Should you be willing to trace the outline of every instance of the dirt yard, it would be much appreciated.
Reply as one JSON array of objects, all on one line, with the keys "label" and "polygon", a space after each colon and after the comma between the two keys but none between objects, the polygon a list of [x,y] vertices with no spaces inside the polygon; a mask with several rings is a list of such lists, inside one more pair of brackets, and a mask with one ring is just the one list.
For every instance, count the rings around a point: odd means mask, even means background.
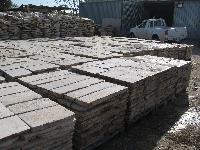
[{"label": "dirt yard", "polygon": [[181,95],[176,99],[165,106],[157,109],[156,111],[143,118],[131,127],[126,132],[116,136],[116,137],[98,148],[98,150],[199,150],[200,148],[200,45],[195,44],[195,47],[193,51],[192,62],[192,72],[191,76],[190,85],[186,94]]}]

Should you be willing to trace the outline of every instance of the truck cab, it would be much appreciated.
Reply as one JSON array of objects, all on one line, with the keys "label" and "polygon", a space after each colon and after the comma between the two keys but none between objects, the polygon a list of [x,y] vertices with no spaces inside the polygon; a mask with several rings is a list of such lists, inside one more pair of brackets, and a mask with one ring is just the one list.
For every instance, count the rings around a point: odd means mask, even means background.
[{"label": "truck cab", "polygon": [[187,31],[186,27],[167,27],[166,23],[164,19],[147,19],[149,20],[145,20],[139,25],[134,28],[131,28],[130,31],[130,37],[134,37],[146,39],[155,40],[159,40],[164,42],[165,41],[175,41],[179,42],[187,37]]}]

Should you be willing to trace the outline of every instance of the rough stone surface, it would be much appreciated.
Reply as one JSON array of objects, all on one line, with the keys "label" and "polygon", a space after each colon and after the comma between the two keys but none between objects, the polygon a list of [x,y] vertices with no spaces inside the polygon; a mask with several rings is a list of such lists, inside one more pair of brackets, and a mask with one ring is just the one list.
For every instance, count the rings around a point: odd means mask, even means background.
[{"label": "rough stone surface", "polygon": [[15,114],[12,112],[2,104],[0,102],[0,111],[1,109],[0,114],[0,119],[5,118],[11,116],[12,116]]},{"label": "rough stone surface", "polygon": [[[40,75],[35,75],[27,77],[19,78],[19,81],[47,97],[51,97],[55,101],[68,108],[72,110],[76,113],[76,124],[74,138],[74,149],[83,149],[94,148],[98,146],[99,144],[104,142],[123,130],[125,122],[124,123],[125,117],[127,104],[128,92],[126,87],[107,82],[103,80],[96,78],[88,76],[82,75],[68,71],[61,70],[61,71],[50,72],[45,74],[45,76]],[[22,119],[34,118],[28,116]],[[38,122],[33,120],[32,122]]]},{"label": "rough stone surface", "polygon": [[30,129],[30,127],[22,121],[19,117],[15,116],[10,117],[4,118],[0,120],[0,139],[2,139],[16,134],[20,134],[22,132],[26,131]]},{"label": "rough stone surface", "polygon": [[[0,101],[3,105],[1,115],[1,119],[5,119],[13,116],[19,116],[24,118],[26,123],[31,126],[30,134],[21,135],[20,139],[25,139],[33,142],[25,145],[22,141],[16,143],[18,137],[10,135],[10,141],[4,144],[15,146],[18,145],[23,149],[39,149],[58,148],[63,148],[66,144],[71,148],[72,142],[68,139],[72,138],[74,125],[73,116],[58,120],[55,119],[63,116],[64,112],[57,114],[51,114],[55,117],[52,121],[50,109],[55,112],[53,108],[59,106],[56,102],[64,106],[61,110],[67,108],[75,112],[77,121],[75,127],[74,141],[76,149],[94,148],[123,130],[125,122],[127,123],[135,121],[156,107],[161,105],[171,99],[176,95],[183,92],[187,88],[191,67],[190,62],[181,60],[190,60],[191,54],[192,46],[181,44],[170,44],[153,41],[138,39],[132,39],[120,37],[68,37],[68,38],[24,40],[14,41],[0,41],[0,76],[6,77],[6,81],[17,81],[31,89],[26,88],[14,82],[8,84],[4,83],[0,84]],[[44,98],[30,90],[36,91],[36,92],[55,101],[54,102]],[[70,68],[77,73],[64,70]],[[170,57],[167,59],[162,57],[158,58],[157,56]],[[44,147],[41,147],[41,143],[46,143]],[[47,118],[40,120],[40,112],[42,118]],[[146,54],[150,55],[154,56],[146,56]],[[124,87],[128,87],[129,91]],[[180,60],[170,59],[175,58]],[[5,147],[11,149],[12,147]]]},{"label": "rough stone surface", "polygon": [[7,96],[0,97],[0,101],[6,106],[7,106],[20,103],[25,102],[31,100],[42,98],[42,96],[30,90],[22,92],[18,93],[16,93],[9,95],[5,95]]},{"label": "rough stone surface", "polygon": [[0,77],[0,83],[1,83],[5,82],[5,78],[1,76]]},{"label": "rough stone surface", "polygon": [[94,21],[91,20],[86,18],[81,18],[77,16],[67,15],[55,13],[47,13],[47,14],[37,12],[35,13],[33,12],[29,13],[25,12],[21,12],[17,11],[19,12],[13,12],[3,13],[0,17],[0,38],[1,40],[10,39],[27,39],[31,38],[48,37],[56,37],[77,36],[93,36],[94,34],[94,28],[95,26]]},{"label": "rough stone surface", "polygon": [[[25,102],[16,104],[9,106],[8,107],[11,111],[17,115],[18,114],[20,114],[28,112],[37,110],[45,108],[52,106],[54,106],[58,104],[54,102],[47,98],[46,99],[44,98],[40,98],[42,99],[38,99]],[[41,116],[42,115],[38,115],[40,119]]]},{"label": "rough stone surface", "polygon": [[0,84],[0,97],[9,95],[22,92],[27,91],[29,91],[29,89],[15,82],[16,83],[10,83],[12,84],[8,83],[4,83]]},{"label": "rough stone surface", "polygon": [[74,117],[74,113],[61,106],[47,98],[43,98],[38,94],[23,86],[16,82],[9,82],[0,84],[0,89],[1,93],[0,98],[0,149],[48,149],[64,147],[69,147],[67,148],[72,149],[72,138],[74,130],[75,122]]},{"label": "rough stone surface", "polygon": [[73,116],[74,113],[68,110],[61,106],[57,105],[58,106],[54,106],[33,111],[24,113],[19,115],[19,117],[27,123],[31,128],[35,128],[41,126],[45,126],[43,125],[53,123],[55,122],[66,118],[69,117]]},{"label": "rough stone surface", "polygon": [[130,123],[134,122],[153,109],[158,106],[166,103],[168,99],[172,99],[175,95],[185,91],[188,86],[188,83],[191,71],[191,62],[189,61],[178,60],[160,57],[152,56],[144,55],[146,56],[141,56],[125,58],[114,58],[102,61],[97,61],[85,63],[85,64],[72,67],[74,71],[84,74],[104,79],[107,81],[129,87],[128,115],[127,117]]},{"label": "rough stone surface", "polygon": [[24,40],[0,42],[0,46],[1,52],[0,57],[16,57],[14,58],[28,57],[36,61],[33,62],[41,61],[52,64],[61,66],[62,67],[68,67],[72,65],[78,64],[90,61],[92,61],[91,57],[92,59],[106,59],[116,57],[130,57],[144,55],[153,55],[155,56],[172,58],[184,60],[190,60],[193,46],[189,45],[183,44],[177,44],[161,43],[157,41],[151,41],[149,40],[120,37],[72,37],[65,38],[49,39],[44,39]]},{"label": "rough stone surface", "polygon": [[1,64],[0,65],[0,69],[5,75],[6,76],[15,78],[29,75],[33,73],[41,72],[58,68],[59,66],[53,64],[49,64],[42,61],[29,59],[30,58],[3,58],[5,59],[0,59]]}]

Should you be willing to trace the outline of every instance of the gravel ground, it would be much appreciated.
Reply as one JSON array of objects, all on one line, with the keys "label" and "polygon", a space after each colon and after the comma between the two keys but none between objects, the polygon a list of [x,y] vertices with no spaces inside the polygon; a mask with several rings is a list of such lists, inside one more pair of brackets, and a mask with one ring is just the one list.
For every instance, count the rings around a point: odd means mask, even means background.
[{"label": "gravel ground", "polygon": [[192,71],[190,83],[187,93],[181,95],[176,99],[166,105],[166,106],[159,108],[154,112],[143,118],[135,124],[130,127],[125,133],[118,135],[97,149],[98,150],[199,150],[200,148],[200,47],[197,43],[193,51],[192,62]]}]

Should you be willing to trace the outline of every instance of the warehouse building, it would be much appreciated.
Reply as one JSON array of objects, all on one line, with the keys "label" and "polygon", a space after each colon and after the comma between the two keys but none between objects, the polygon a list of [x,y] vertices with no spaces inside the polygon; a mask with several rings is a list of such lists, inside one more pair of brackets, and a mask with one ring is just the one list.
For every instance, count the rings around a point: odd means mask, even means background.
[{"label": "warehouse building", "polygon": [[155,17],[156,18],[161,18],[165,19],[168,26],[186,26],[188,29],[188,35],[189,39],[200,39],[200,0],[97,0],[92,1],[80,3],[80,7],[79,11],[81,17],[86,17],[94,20],[96,24],[105,25],[110,24],[119,29],[126,34],[130,28],[141,23],[142,20],[151,18]]}]

